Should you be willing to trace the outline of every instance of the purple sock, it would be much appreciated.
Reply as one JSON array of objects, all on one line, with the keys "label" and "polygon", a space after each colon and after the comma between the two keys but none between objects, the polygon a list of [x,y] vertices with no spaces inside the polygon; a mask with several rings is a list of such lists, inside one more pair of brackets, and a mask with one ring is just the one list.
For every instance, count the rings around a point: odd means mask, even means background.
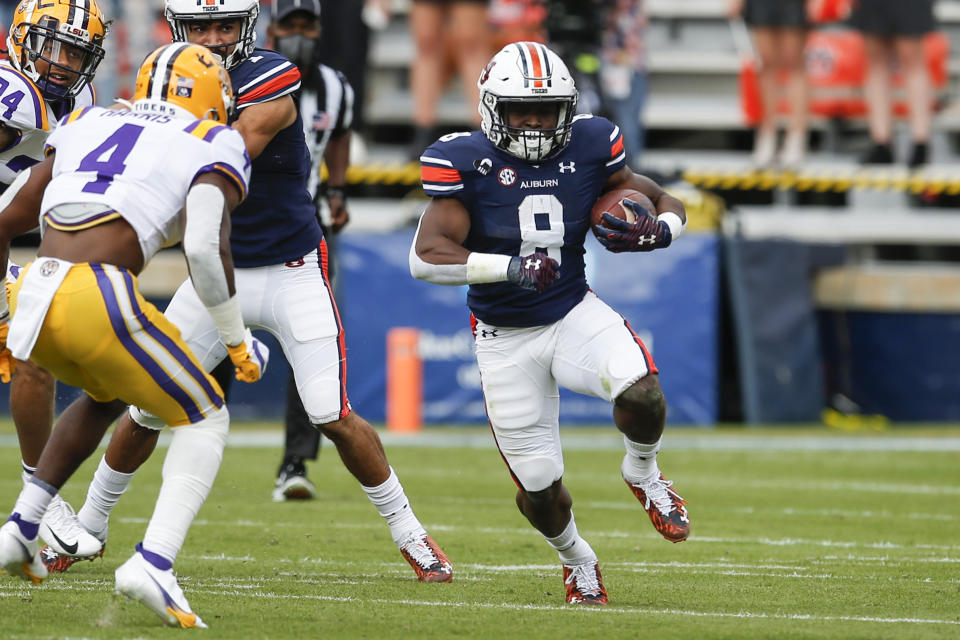
[{"label": "purple sock", "polygon": [[39,521],[37,524],[22,520],[21,515],[22,514],[14,512],[8,519],[10,521],[16,522],[23,536],[30,540],[36,539],[38,535]]},{"label": "purple sock", "polygon": [[164,571],[172,569],[172,562],[157,554],[144,549],[142,543],[138,543],[135,548],[142,556],[146,560],[157,569]]}]

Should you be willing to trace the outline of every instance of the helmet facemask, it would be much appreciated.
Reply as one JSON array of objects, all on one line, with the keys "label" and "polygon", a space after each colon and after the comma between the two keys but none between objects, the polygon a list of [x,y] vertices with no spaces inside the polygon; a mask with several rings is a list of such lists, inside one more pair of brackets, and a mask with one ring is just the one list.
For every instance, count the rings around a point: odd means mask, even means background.
[{"label": "helmet facemask", "polygon": [[219,58],[225,68],[229,70],[241,63],[253,52],[257,36],[255,28],[259,13],[259,4],[255,2],[249,3],[239,2],[238,5],[247,5],[233,10],[227,7],[217,13],[192,13],[197,7],[184,5],[183,1],[175,2],[167,0],[165,14],[175,42],[190,42],[188,35],[189,24],[194,22],[239,20],[239,32],[236,41],[214,46],[203,45]]},{"label": "helmet facemask", "polygon": [[[56,102],[75,97],[93,78],[97,68],[104,56],[104,49],[100,44],[103,36],[90,38],[64,32],[60,29],[74,29],[68,25],[60,25],[58,19],[44,15],[36,24],[23,23],[16,25],[10,37],[21,51],[17,66],[34,81],[44,98]],[[67,84],[57,83],[51,78],[53,74],[66,76]],[[42,73],[35,66],[39,59],[48,64],[48,69]],[[71,63],[65,64],[62,55]]]},{"label": "helmet facemask", "polygon": [[[559,98],[527,98],[497,97],[487,92],[481,102],[484,108],[488,108],[496,115],[490,118],[489,129],[486,133],[491,140],[497,137],[496,146],[513,155],[530,162],[541,161],[562,150],[569,142],[572,131],[572,121],[575,110],[576,98],[565,97]],[[524,104],[535,104],[551,111],[556,118],[554,127],[528,129],[510,126],[510,111]]]},{"label": "helmet facemask", "polygon": [[[481,119],[481,129],[493,144],[508,153],[528,162],[539,162],[562,151],[570,141],[578,94],[573,80],[563,61],[543,44],[531,42],[516,42],[508,45],[495,55],[483,70],[477,84],[480,94],[478,109]],[[521,105],[540,113],[540,121],[552,126],[527,128],[511,127],[509,117],[510,109]]]}]

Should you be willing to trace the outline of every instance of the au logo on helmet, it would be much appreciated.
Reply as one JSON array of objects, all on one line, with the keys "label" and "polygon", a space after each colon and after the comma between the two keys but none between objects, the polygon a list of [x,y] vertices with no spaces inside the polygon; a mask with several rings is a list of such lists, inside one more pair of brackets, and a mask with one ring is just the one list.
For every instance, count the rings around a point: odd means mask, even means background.
[{"label": "au logo on helmet", "polygon": [[[480,95],[478,110],[481,117],[481,130],[496,147],[524,161],[538,162],[558,154],[570,141],[578,94],[571,74],[558,55],[539,42],[515,42],[507,45],[491,59],[478,80]],[[557,116],[555,126],[526,128],[519,126],[511,126],[508,115],[512,106],[519,103],[538,103],[552,106]]]}]

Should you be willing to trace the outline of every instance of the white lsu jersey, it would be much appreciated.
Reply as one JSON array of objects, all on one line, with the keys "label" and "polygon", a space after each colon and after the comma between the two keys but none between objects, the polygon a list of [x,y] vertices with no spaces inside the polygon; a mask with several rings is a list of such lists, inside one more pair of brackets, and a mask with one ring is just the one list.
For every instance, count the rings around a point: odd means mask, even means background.
[{"label": "white lsu jersey", "polygon": [[[17,137],[11,145],[0,152],[0,183],[8,185],[13,182],[18,173],[44,159],[44,147],[46,139],[57,123],[57,117],[51,105],[46,102],[37,86],[26,75],[12,67],[8,61],[0,61],[0,122],[17,132]],[[88,83],[72,102],[75,109],[90,106],[95,103],[95,93],[92,86]]]},{"label": "white lsu jersey", "polygon": [[[55,151],[52,179],[45,191],[41,207],[41,231],[48,227],[71,231],[87,228],[122,216],[137,232],[145,263],[161,248],[179,242],[182,234],[180,215],[188,191],[200,174],[213,172],[226,176],[245,198],[250,175],[250,162],[242,136],[232,128],[210,120],[175,119],[167,115],[89,107],[72,112],[48,138],[47,145]],[[66,204],[89,204],[98,207],[57,207]]]}]

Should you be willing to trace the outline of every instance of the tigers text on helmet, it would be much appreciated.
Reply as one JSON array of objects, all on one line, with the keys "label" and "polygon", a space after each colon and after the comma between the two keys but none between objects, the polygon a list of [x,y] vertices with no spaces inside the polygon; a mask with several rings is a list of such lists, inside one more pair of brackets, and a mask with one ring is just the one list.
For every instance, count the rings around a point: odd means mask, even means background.
[{"label": "tigers text on helmet", "polygon": [[[256,35],[255,27],[259,13],[259,0],[165,0],[165,16],[170,26],[174,41],[188,42],[188,23],[198,21],[240,20],[239,34],[235,41],[211,48],[214,54],[218,56],[225,67],[230,70],[247,58],[254,50]],[[220,50],[226,52],[221,55]]]},{"label": "tigers text on helmet", "polygon": [[148,55],[139,69],[133,99],[133,111],[163,113],[177,117],[193,117],[213,120],[226,124],[234,108],[234,97],[228,73],[209,49],[199,45],[175,42],[161,47]]},{"label": "tigers text on helmet", "polygon": [[[543,44],[534,42],[516,42],[507,45],[493,57],[481,73],[478,83],[480,98],[478,109],[481,116],[481,129],[494,145],[521,159],[533,162],[542,160],[560,151],[569,143],[578,94],[572,77],[563,61],[552,51]],[[557,123],[555,128],[541,129],[528,129],[509,127],[507,112],[512,103],[555,103],[557,107]]]},{"label": "tigers text on helmet", "polygon": [[[74,97],[91,81],[104,55],[103,42],[107,28],[101,11],[95,0],[22,0],[16,7],[7,43],[11,65],[27,76],[37,85],[45,99],[57,102]],[[46,63],[46,70],[38,69],[38,62]]]}]

